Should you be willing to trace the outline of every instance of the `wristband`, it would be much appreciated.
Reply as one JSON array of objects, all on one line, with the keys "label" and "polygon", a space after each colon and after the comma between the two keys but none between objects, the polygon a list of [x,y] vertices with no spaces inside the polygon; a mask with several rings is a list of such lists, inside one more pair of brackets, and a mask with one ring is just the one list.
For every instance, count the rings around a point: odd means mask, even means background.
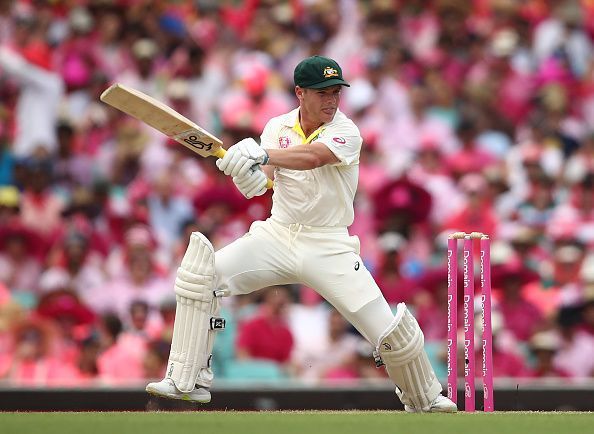
[{"label": "wristband", "polygon": [[269,160],[269,156],[265,149],[262,149],[264,153],[263,161],[262,161],[261,165],[267,165],[267,164]]}]

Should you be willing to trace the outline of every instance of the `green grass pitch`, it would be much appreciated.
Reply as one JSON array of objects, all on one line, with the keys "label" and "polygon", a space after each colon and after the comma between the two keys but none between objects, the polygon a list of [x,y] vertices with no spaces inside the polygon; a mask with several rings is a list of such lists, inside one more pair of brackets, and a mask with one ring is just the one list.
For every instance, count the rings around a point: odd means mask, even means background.
[{"label": "green grass pitch", "polygon": [[198,411],[194,412],[131,412],[31,413],[0,413],[0,431],[4,434],[27,434],[32,433],[55,434],[71,433],[84,434],[114,434],[118,433],[135,434],[195,433],[206,434],[318,434],[357,434],[374,433],[423,434],[466,433],[489,434],[536,433],[540,434],[555,433],[569,433],[574,434],[592,432],[594,425],[594,413],[560,412],[549,413],[541,412],[514,412],[438,414],[409,414],[399,411],[327,411],[263,412],[219,412]]}]

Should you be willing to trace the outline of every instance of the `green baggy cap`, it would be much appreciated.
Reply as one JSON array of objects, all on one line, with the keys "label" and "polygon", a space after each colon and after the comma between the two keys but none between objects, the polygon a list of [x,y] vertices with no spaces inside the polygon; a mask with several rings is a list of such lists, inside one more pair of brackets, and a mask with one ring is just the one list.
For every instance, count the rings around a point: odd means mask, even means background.
[{"label": "green baggy cap", "polygon": [[325,57],[316,55],[305,59],[298,64],[294,71],[294,81],[295,85],[304,88],[308,88],[319,89],[335,85],[351,86],[347,82],[343,80],[342,70],[338,63],[332,59]]}]

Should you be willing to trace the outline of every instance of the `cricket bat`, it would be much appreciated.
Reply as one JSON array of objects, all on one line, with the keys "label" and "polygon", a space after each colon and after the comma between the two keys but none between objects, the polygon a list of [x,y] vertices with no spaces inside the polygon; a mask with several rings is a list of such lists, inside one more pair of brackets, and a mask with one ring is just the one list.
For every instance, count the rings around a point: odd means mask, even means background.
[{"label": "cricket bat", "polygon": [[[100,97],[101,101],[147,124],[196,153],[204,157],[213,156],[221,159],[226,153],[221,140],[171,108],[165,104],[137,90],[116,82],[105,90]],[[272,188],[274,182],[268,178],[267,188]]]}]

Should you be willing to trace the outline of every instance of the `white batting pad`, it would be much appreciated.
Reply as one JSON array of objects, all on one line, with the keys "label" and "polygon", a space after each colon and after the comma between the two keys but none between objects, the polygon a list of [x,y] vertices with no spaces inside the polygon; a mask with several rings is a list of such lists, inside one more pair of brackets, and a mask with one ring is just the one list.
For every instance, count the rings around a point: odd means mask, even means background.
[{"label": "white batting pad", "polygon": [[219,310],[219,305],[214,293],[215,272],[214,263],[214,249],[206,237],[198,232],[191,233],[189,244],[181,264],[177,271],[175,286],[176,299],[177,303],[171,349],[168,364],[167,376],[173,380],[177,388],[183,392],[189,392],[194,389],[196,384],[209,388],[212,382],[213,374],[210,365],[210,357],[214,340],[214,331],[225,328],[225,319],[215,317]]},{"label": "white batting pad", "polygon": [[424,336],[414,316],[409,312],[404,303],[400,303],[397,307],[395,318],[388,328],[380,337],[377,351],[380,355],[389,376],[398,387],[396,391],[403,404],[413,406],[417,409],[428,409],[431,403],[442,391],[442,386],[438,381],[424,349]]}]

